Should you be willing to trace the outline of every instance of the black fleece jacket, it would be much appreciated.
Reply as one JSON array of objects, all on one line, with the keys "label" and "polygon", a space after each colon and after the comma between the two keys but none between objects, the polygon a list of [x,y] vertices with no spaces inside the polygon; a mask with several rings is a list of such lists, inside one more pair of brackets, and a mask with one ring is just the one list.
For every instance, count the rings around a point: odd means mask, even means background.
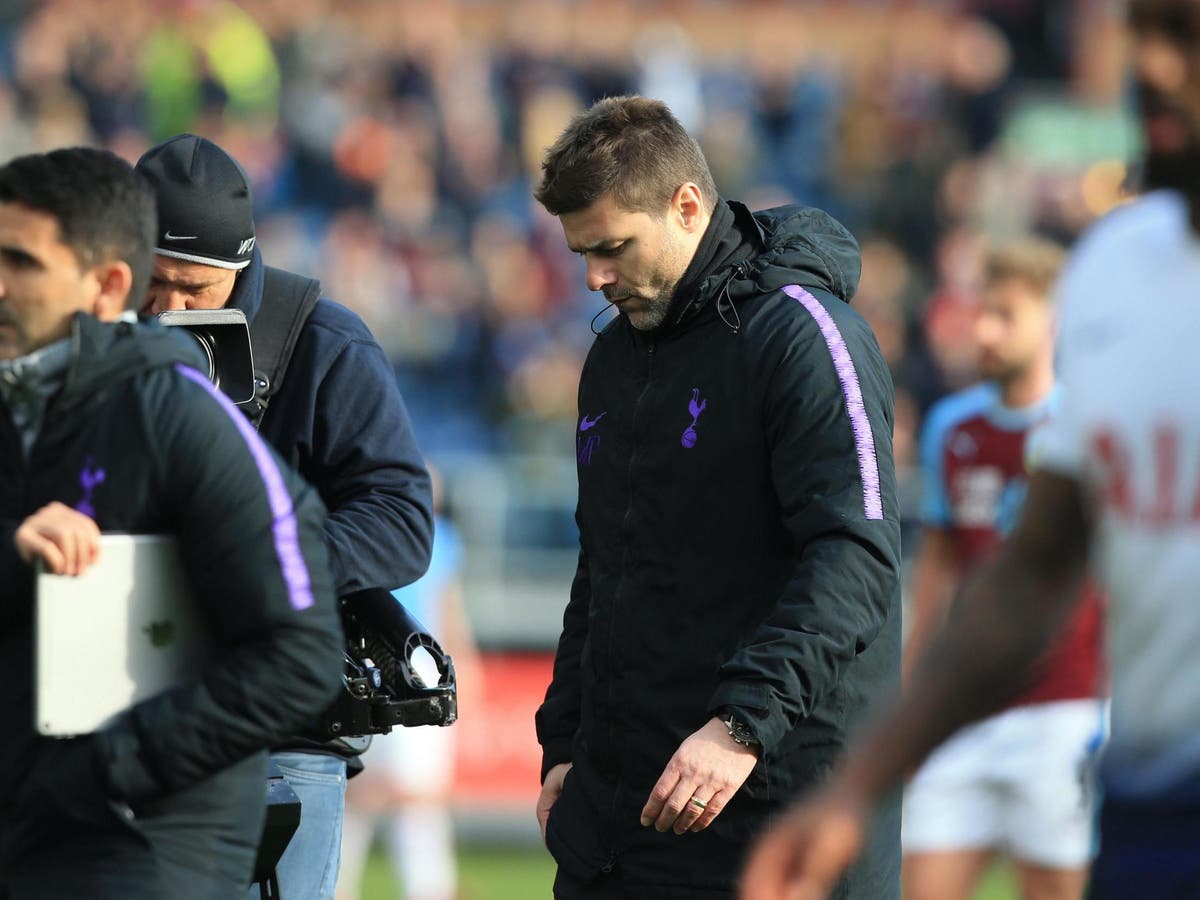
[{"label": "black fleece jacket", "polygon": [[[892,383],[870,327],[848,304],[860,272],[857,245],[847,231],[818,209],[782,208],[751,215],[741,204],[720,204],[662,327],[644,334],[620,316],[598,336],[586,361],[579,392],[578,454],[580,554],[550,687],[536,719],[545,768],[570,760],[576,765],[551,816],[550,843],[561,863],[584,877],[607,864],[621,866],[627,884],[653,885],[655,897],[709,896],[704,889],[731,891],[740,850],[773,809],[822,777],[871,700],[898,683],[900,596],[899,524],[892,456]],[[682,838],[640,829],[637,813],[677,747],[720,709],[735,708],[761,739],[762,757],[743,788],[707,832]],[[861,896],[891,897],[898,858],[890,832],[884,848]]]},{"label": "black fleece jacket", "polygon": [[[201,361],[186,336],[153,323],[103,324],[82,314],[73,320],[73,355],[63,389],[49,402],[43,427],[26,462],[6,407],[0,405],[0,704],[7,726],[0,744],[0,879],[39,832],[29,822],[41,815],[55,817],[60,832],[72,827],[65,814],[53,812],[57,802],[70,807],[74,796],[96,795],[135,806],[151,802],[168,811],[172,795],[207,778],[215,798],[222,796],[221,772],[301,727],[329,703],[340,681],[342,638],[321,530],[325,509],[314,491],[282,465],[233,406],[192,367]],[[32,672],[33,571],[15,552],[14,531],[24,518],[52,501],[87,508],[103,532],[158,533],[176,536],[199,616],[215,650],[200,679],[140,703],[93,737],[62,742],[38,737],[34,732]],[[261,779],[251,779],[253,798],[261,810]],[[61,768],[64,757],[79,758],[69,777]]]}]

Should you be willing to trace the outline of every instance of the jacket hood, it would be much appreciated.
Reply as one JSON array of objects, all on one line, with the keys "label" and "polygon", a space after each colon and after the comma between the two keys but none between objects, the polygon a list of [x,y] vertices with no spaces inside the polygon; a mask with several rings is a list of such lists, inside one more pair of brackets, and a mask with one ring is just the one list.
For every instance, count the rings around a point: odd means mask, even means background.
[{"label": "jacket hood", "polygon": [[207,362],[197,343],[180,328],[167,327],[152,318],[135,321],[124,320],[114,323],[104,323],[86,314],[76,314],[71,323],[72,355],[61,397],[58,402],[60,411],[71,408],[104,388],[153,370],[181,363],[205,372]]},{"label": "jacket hood", "polygon": [[810,207],[784,206],[753,213],[743,204],[725,200],[729,212],[709,225],[722,233],[705,235],[704,242],[712,241],[712,260],[700,264],[701,271],[693,274],[694,260],[672,299],[672,309],[667,322],[654,332],[638,332],[619,314],[599,333],[607,333],[616,328],[627,329],[637,340],[651,339],[699,320],[706,313],[720,316],[735,333],[741,328],[735,304],[792,285],[824,291],[849,304],[857,287],[862,265],[858,243],[846,228],[825,211]]},{"label": "jacket hood", "polygon": [[857,288],[861,270],[861,258],[857,242],[850,232],[828,213],[813,207],[782,206],[754,213],[753,220],[759,229],[763,250],[749,265],[748,278],[735,280],[729,285],[730,298],[736,300],[748,294],[773,291],[790,284],[826,291],[849,304]]}]

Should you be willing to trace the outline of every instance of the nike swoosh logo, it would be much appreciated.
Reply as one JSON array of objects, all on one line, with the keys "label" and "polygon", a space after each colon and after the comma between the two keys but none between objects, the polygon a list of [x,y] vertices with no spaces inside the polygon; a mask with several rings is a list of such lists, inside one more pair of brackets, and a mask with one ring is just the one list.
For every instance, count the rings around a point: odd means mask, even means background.
[{"label": "nike swoosh logo", "polygon": [[185,240],[193,240],[199,238],[196,235],[190,236],[173,235],[169,230],[164,234],[164,239],[176,241]]},{"label": "nike swoosh logo", "polygon": [[582,417],[579,428],[580,432],[584,432],[594,427],[607,413],[603,412],[593,419],[589,419],[586,415]]}]

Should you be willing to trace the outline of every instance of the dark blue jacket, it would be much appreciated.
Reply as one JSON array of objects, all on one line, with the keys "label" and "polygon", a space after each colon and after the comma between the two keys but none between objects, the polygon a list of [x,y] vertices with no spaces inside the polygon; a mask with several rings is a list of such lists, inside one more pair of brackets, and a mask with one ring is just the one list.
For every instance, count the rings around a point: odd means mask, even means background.
[{"label": "dark blue jacket", "polygon": [[[362,320],[350,310],[326,298],[320,299],[303,327],[282,384],[267,410],[259,432],[281,457],[316,488],[329,511],[324,529],[337,596],[368,588],[397,588],[414,582],[428,569],[432,545],[433,526],[430,482],[390,362]],[[239,276],[228,306],[242,310],[251,323],[262,305],[265,266],[257,248],[250,264]]]}]

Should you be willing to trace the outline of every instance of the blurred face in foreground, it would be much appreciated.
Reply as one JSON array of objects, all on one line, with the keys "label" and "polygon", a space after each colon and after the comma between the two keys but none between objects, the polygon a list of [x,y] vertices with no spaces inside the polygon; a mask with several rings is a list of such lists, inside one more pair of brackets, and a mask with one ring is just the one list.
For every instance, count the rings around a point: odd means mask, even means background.
[{"label": "blurred face in foreground", "polygon": [[21,357],[69,335],[71,318],[79,311],[112,321],[122,313],[132,280],[131,268],[124,261],[110,260],[84,265],[69,246],[61,241],[59,221],[51,214],[14,203],[0,203],[0,359],[6,360]]},{"label": "blurred face in foreground", "polygon": [[1131,5],[1132,57],[1145,149],[1146,187],[1175,189],[1200,200],[1200,2],[1194,0],[1136,0]]},{"label": "blurred face in foreground", "polygon": [[659,215],[622,209],[611,195],[605,194],[587,208],[559,216],[569,248],[584,258],[587,267],[586,282],[589,290],[600,291],[638,330],[652,330],[664,322],[675,288],[691,260],[707,223],[698,189],[690,182],[679,188],[668,207]]},{"label": "blurred face in foreground", "polygon": [[1027,374],[1032,368],[1050,357],[1052,345],[1052,309],[1049,299],[1024,279],[1009,277],[992,282],[985,289],[975,326],[975,334],[978,350],[978,368],[981,376],[1003,385]]}]

